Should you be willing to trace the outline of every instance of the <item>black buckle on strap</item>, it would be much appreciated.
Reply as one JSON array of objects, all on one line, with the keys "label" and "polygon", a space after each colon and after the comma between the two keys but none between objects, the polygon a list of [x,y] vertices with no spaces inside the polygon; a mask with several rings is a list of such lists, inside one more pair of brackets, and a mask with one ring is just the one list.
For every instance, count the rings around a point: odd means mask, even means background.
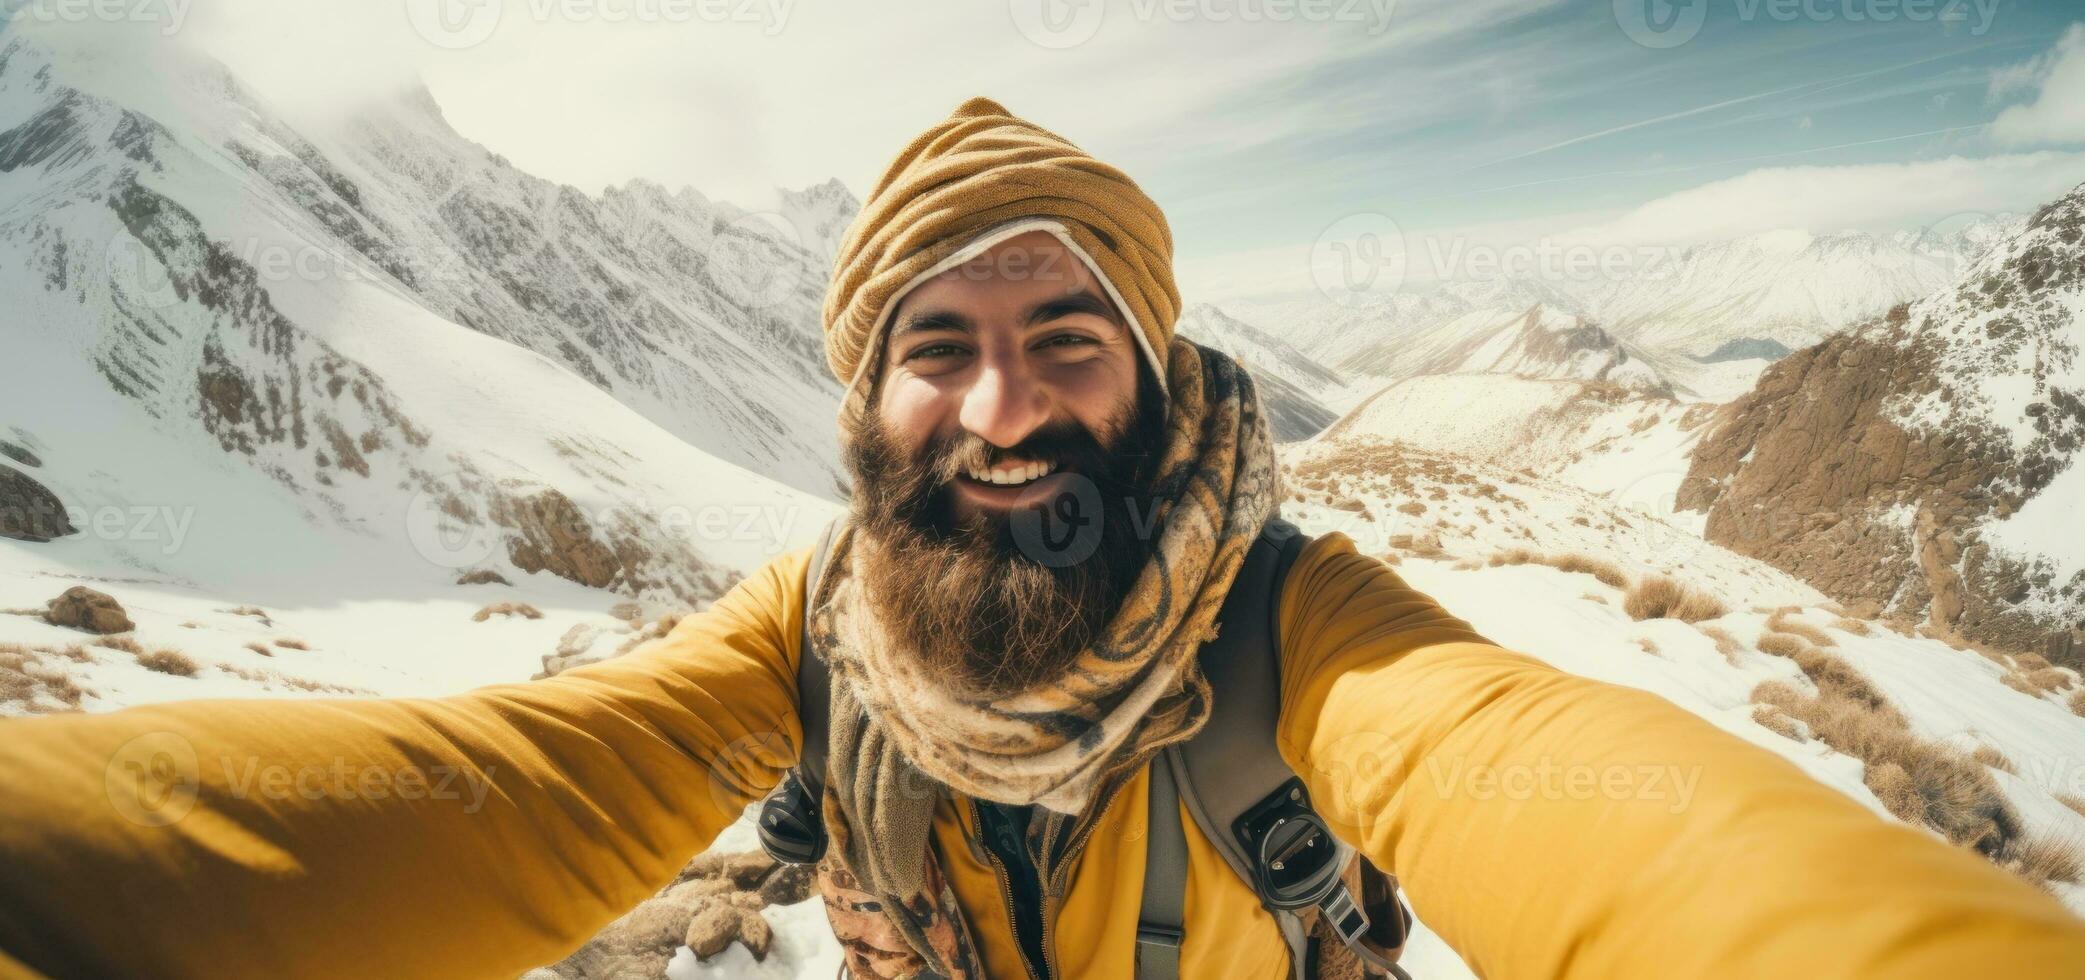
[{"label": "black buckle on strap", "polygon": [[1350,890],[1342,882],[1318,904],[1327,923],[1346,946],[1355,947],[1370,926],[1370,920],[1365,911],[1356,903]]}]

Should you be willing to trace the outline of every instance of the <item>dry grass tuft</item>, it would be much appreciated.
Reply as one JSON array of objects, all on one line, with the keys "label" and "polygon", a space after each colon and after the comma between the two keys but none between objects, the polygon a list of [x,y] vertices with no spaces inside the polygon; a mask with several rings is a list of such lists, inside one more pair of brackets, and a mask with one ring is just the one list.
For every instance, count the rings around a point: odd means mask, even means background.
[{"label": "dry grass tuft", "polygon": [[1691,587],[1664,576],[1650,574],[1630,588],[1624,598],[1624,610],[1635,620],[1671,618],[1691,623],[1721,617],[1727,610],[1721,602]]},{"label": "dry grass tuft", "polygon": [[279,648],[301,651],[306,651],[310,650],[309,644],[301,640],[292,638],[282,638],[274,641],[274,645]]},{"label": "dry grass tuft", "polygon": [[262,656],[271,658],[275,655],[273,651],[270,647],[263,643],[257,641],[245,644],[246,648]]},{"label": "dry grass tuft", "polygon": [[498,572],[491,569],[475,569],[463,573],[456,580],[457,585],[476,585],[487,584],[510,585],[511,583]]},{"label": "dry grass tuft", "polygon": [[1578,553],[1569,553],[1557,555],[1545,555],[1526,549],[1516,548],[1495,553],[1487,563],[1493,567],[1516,565],[1537,564],[1555,568],[1562,571],[1589,574],[1602,583],[1619,590],[1627,590],[1630,584],[1627,574],[1613,563]]},{"label": "dry grass tuft", "polygon": [[193,677],[199,672],[200,668],[196,661],[184,654],[170,648],[161,648],[151,652],[136,655],[136,662],[145,669],[174,676]]},{"label": "dry grass tuft", "polygon": [[83,697],[91,693],[77,686],[63,668],[44,662],[47,654],[65,655],[63,651],[40,649],[17,643],[0,643],[0,706],[18,706],[24,713],[37,714],[78,711]]},{"label": "dry grass tuft", "polygon": [[1593,602],[1604,605],[1612,605],[1611,601],[1603,594],[1588,592],[1581,595],[1582,600]]},{"label": "dry grass tuft", "polygon": [[2066,705],[2071,712],[2080,716],[2085,716],[2085,688],[2081,688],[2078,692],[2074,692],[2068,699]]},{"label": "dry grass tuft", "polygon": [[2085,876],[2085,848],[2076,840],[2043,835],[2034,835],[2017,840],[2006,855],[2002,865],[2032,883],[2051,891],[2046,883],[2053,882],[2076,884]]},{"label": "dry grass tuft", "polygon": [[484,622],[494,615],[517,616],[532,620],[542,619],[542,613],[529,603],[501,602],[484,606],[472,616],[473,621]]},{"label": "dry grass tuft", "polygon": [[126,633],[104,636],[92,641],[93,645],[128,653],[136,656],[144,653],[142,645],[137,642],[133,634]]},{"label": "dry grass tuft", "polygon": [[1718,653],[1722,655],[1731,666],[1739,665],[1742,654],[1742,646],[1727,631],[1712,625],[1697,625],[1697,630],[1714,641]]},{"label": "dry grass tuft", "polygon": [[1777,708],[1768,704],[1759,704],[1754,707],[1752,715],[1753,720],[1764,728],[1791,740],[1801,742],[1807,740],[1800,723],[1784,714]]},{"label": "dry grass tuft", "polygon": [[2031,683],[2027,676],[2016,671],[2008,671],[2001,676],[2001,683],[2010,688],[2027,696],[2039,699],[2043,692]]},{"label": "dry grass tuft", "polygon": [[1808,649],[1809,645],[1799,637],[1782,633],[1767,633],[1762,636],[1755,645],[1760,652],[1772,655],[1793,658],[1803,650]]},{"label": "dry grass tuft", "polygon": [[1872,629],[1865,621],[1842,617],[1835,620],[1831,627],[1853,635],[1865,637],[1874,634]]},{"label": "dry grass tuft", "polygon": [[1768,619],[1767,626],[1768,631],[1790,634],[1801,638],[1818,647],[1825,648],[1836,646],[1836,641],[1828,634],[1822,630],[1796,619],[1790,614],[1784,611],[1778,611]]},{"label": "dry grass tuft", "polygon": [[1645,637],[1640,637],[1635,641],[1645,653],[1655,656],[1661,655],[1659,646],[1652,639]]},{"label": "dry grass tuft", "polygon": [[2005,866],[2024,836],[2021,821],[1985,766],[1965,753],[1915,735],[1902,715],[1866,679],[1839,658],[1804,644],[1796,662],[1819,689],[1812,696],[1783,681],[1765,682],[1754,689],[1752,699],[1806,725],[1811,735],[1835,750],[1865,762],[1863,781],[1890,812],[1904,821],[1930,827],[1954,843],[1971,848]]},{"label": "dry grass tuft", "polygon": [[2013,762],[1999,750],[1989,745],[1980,745],[1972,752],[1972,757],[1978,762],[1990,768],[2005,772],[2009,774],[2017,774],[2017,768]]},{"label": "dry grass tuft", "polygon": [[1388,547],[1400,550],[1415,558],[1430,560],[1444,559],[1447,555],[1437,534],[1429,532],[1420,535],[1399,534],[1390,536],[1387,541]]},{"label": "dry grass tuft", "polygon": [[1895,709],[1869,679],[1838,656],[1813,648],[1806,648],[1793,657],[1797,665],[1818,687],[1822,695],[1854,702],[1880,713],[1895,714]]},{"label": "dry grass tuft", "polygon": [[272,625],[272,618],[261,608],[249,605],[220,610],[218,611],[233,615],[251,617],[257,619],[264,625]]},{"label": "dry grass tuft", "polygon": [[2055,692],[2072,684],[2072,673],[2062,668],[2050,666],[2029,671],[2023,676],[2028,684],[2043,692]]},{"label": "dry grass tuft", "polygon": [[2085,797],[2064,793],[2055,793],[2054,798],[2060,803],[2085,817]]}]

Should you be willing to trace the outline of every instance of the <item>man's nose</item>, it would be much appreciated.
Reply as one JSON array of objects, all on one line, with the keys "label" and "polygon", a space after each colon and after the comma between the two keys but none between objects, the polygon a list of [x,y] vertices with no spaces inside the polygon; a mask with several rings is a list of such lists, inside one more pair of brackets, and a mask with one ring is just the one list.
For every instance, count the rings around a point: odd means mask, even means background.
[{"label": "man's nose", "polygon": [[962,428],[1001,448],[1009,448],[1018,444],[1043,424],[1049,416],[1048,397],[1040,383],[1019,359],[1003,357],[989,359],[980,365],[979,375],[964,397],[959,416]]}]

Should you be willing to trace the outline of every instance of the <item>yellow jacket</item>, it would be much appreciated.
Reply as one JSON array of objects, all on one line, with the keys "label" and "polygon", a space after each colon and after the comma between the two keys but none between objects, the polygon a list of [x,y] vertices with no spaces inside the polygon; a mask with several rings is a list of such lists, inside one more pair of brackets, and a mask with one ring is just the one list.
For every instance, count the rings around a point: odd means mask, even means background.
[{"label": "yellow jacket", "polygon": [[[437,700],[204,701],[0,724],[0,975],[251,977],[506,976],[560,958],[660,886],[778,780],[800,734],[793,681],[807,553],[779,558],[650,649],[540,682],[500,685]],[[1489,645],[1336,534],[1313,542],[1296,561],[1279,605],[1284,667],[1279,747],[1341,834],[1402,881],[1419,916],[1484,975],[1503,977],[2076,977],[2085,975],[2085,925],[2049,897],[1926,833],[1890,823],[1787,763],[1648,693],[1583,679]],[[1130,977],[1147,804],[1141,781],[1116,797],[1049,925],[1052,956],[1063,977]],[[1287,955],[1271,921],[1184,816],[1191,847],[1183,975],[1280,977]],[[1023,975],[996,877],[965,839],[968,806],[949,804],[936,825],[942,857],[994,976]]]}]

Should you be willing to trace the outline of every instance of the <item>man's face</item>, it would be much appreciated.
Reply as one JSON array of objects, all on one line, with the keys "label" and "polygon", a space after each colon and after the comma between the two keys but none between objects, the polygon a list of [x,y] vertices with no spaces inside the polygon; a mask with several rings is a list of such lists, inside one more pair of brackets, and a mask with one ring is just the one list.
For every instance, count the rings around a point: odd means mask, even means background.
[{"label": "man's face", "polygon": [[1023,499],[1034,500],[1063,491],[1071,475],[1036,435],[1082,429],[1099,446],[1112,446],[1126,431],[1136,410],[1141,353],[1129,328],[1085,263],[1047,232],[1035,231],[1002,242],[976,259],[913,288],[893,311],[877,393],[877,414],[889,438],[916,459],[934,442],[958,439],[971,447],[949,487],[956,517],[1005,514]]},{"label": "man's face", "polygon": [[1157,516],[1148,496],[1149,473],[1163,447],[1165,406],[1162,394],[1127,325],[1084,263],[1046,232],[1010,238],[972,262],[915,287],[894,310],[870,412],[848,439],[859,539],[868,568],[863,590],[878,621],[933,672],[974,693],[1001,696],[1060,675],[1102,632],[1150,554]]}]

